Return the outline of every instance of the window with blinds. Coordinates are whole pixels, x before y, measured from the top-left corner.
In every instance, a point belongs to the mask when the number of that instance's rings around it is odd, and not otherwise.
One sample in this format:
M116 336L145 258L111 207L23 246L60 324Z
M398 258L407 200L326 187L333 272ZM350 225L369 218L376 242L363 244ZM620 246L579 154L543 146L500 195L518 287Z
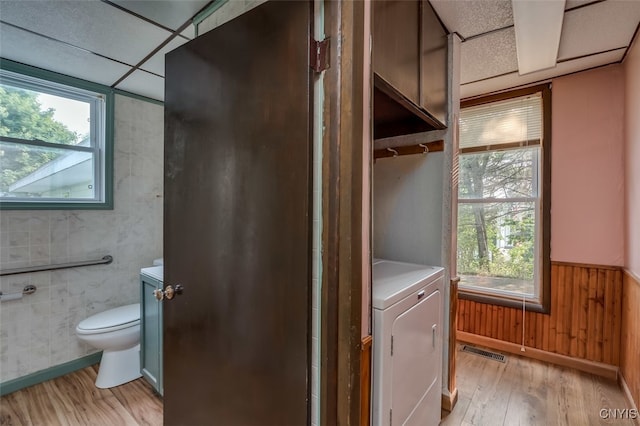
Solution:
M539 145L542 137L542 99L541 92L529 95L462 109L460 113L460 137L459 144L461 152L468 152L482 150L502 149L511 147Z
M457 269L461 278L460 291L479 296L486 295L495 300L518 301L521 305L523 300L531 304L541 304L545 292L543 284L546 251L543 235L543 172L545 168L543 150L547 147L544 139L545 119L542 91L535 91L520 96L503 98L490 103L482 102L462 108L460 114L457 256Z

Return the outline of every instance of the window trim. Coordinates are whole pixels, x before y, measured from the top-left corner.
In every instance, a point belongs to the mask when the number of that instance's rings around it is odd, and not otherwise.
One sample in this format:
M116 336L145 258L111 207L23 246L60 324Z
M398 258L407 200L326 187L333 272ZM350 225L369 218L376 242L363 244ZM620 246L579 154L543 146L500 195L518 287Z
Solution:
M547 314L551 313L551 261L550 257L551 215L551 156L552 136L551 84L549 83L494 94L462 101L459 109L520 97L537 93L541 93L543 110L543 128L542 133L543 141L541 145L542 159L540 166L542 176L540 224L541 230L540 235L542 239L540 248L541 258L541 280L539 301L529 300L525 302L526 310ZM523 304L521 297L500 296L480 291L463 288L459 286L458 291L459 298L472 301L521 309ZM482 152L486 149L482 149L474 152ZM464 153L471 153L471 150ZM459 148L459 153L463 152Z
M105 197L100 201L73 201L67 202L57 201L0 201L0 210L110 210L114 208L113 186L114 164L113 160L114 154L114 111L115 91L110 87L69 76L0 58L0 69L29 77L93 92L103 95L105 100L104 123L104 170L102 184Z

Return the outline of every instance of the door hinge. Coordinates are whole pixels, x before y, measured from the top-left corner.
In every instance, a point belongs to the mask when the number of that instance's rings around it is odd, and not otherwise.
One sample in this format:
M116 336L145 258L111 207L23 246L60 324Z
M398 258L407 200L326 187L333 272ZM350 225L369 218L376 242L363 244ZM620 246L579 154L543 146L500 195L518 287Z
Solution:
M330 43L329 37L321 41L318 41L312 38L310 44L310 67L316 72L322 72L330 67L330 57L329 53Z
M393 356L393 351L394 341L393 336L391 336L391 356Z

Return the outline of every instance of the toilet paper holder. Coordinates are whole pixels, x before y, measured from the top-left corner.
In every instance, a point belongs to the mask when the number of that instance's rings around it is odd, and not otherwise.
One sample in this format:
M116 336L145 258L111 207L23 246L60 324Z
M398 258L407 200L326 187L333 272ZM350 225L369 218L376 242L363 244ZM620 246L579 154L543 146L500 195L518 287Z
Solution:
M21 299L24 295L29 295L35 293L38 288L34 285L27 285L23 288L22 292L4 293L0 290L0 302L15 300Z

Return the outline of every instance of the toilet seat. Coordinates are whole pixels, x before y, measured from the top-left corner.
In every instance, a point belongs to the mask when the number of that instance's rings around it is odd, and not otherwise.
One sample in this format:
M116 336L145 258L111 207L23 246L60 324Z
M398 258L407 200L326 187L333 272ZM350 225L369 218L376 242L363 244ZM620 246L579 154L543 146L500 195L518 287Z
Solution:
M80 322L76 329L77 334L85 335L106 333L135 326L140 323L140 304L137 303L108 310L91 316Z

